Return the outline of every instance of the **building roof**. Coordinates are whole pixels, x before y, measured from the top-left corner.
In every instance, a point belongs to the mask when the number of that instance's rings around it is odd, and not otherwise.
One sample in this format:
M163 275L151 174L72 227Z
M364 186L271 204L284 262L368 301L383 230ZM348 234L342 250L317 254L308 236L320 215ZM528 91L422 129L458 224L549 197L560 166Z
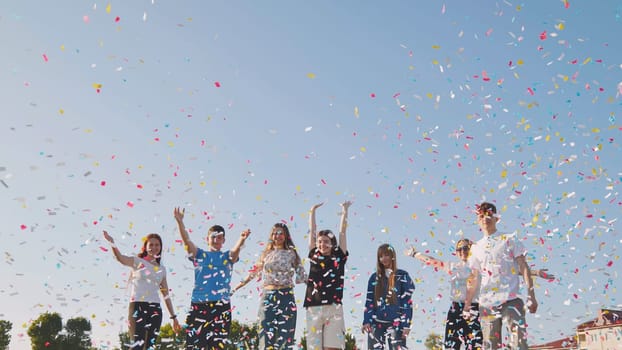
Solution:
M570 336L565 338L553 341L543 344L533 346L529 346L529 350L572 350L577 349L577 342L574 336Z
M582 323L577 326L577 331L581 331L587 329L595 328L599 328L604 326L617 325L619 324L622 325L622 310L604 309L600 309L598 315L595 319Z

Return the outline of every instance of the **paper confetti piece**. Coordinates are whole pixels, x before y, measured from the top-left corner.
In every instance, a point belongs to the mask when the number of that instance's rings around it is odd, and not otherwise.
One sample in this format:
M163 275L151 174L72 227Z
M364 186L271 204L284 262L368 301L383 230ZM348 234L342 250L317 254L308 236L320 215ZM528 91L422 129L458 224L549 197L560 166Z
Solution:
M316 75L313 73L309 73L308 72L307 77L311 79L315 79Z

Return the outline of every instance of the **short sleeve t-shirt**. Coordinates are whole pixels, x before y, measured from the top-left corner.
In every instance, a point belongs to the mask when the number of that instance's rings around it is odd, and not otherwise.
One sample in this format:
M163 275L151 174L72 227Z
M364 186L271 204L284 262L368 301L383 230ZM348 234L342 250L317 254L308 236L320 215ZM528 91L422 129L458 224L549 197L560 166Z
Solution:
M471 268L467 267L467 262L460 261L450 263L449 268L450 275L451 293L451 298L452 302L464 302L466 299L467 281L471 273ZM476 294L473 298L471 302L477 302L478 298L477 291Z
M311 249L308 256L310 261L310 267L304 303L304 307L328 305L331 304L342 304L344 282L345 266L349 252L344 252L339 246L333 250L333 254L329 256L324 256L315 248Z
M130 291L130 302L160 303L159 291L161 282L166 276L166 270L163 266L155 264L141 258L133 257L133 265L129 283Z
M525 255L526 251L524 245L517 239L516 234L503 234L498 232L481 239L474 244L471 249L471 255L468 261L468 266L474 270L478 270L481 278L479 299L480 305L488 307L500 305L508 301L519 297L520 278L520 270L515 258Z
M230 257L230 251L206 251L198 247L196 255L192 260L194 265L195 282L192 294L191 301L194 303L213 301L229 301L230 297L230 293L231 275L234 263Z

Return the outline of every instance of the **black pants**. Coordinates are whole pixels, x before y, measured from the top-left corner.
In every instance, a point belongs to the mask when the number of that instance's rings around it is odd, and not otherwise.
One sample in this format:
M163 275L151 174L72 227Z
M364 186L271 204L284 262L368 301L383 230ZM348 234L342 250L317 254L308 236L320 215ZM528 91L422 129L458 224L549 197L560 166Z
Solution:
M155 342L159 333L162 321L162 311L159 303L135 302L131 302L129 305L129 333L131 342L130 347L131 350L140 350L155 349Z
M474 316L473 320L467 321L463 318L462 314L464 303L453 302L448 312L447 317L445 331L445 338L444 343L445 349L453 349L458 350L461 348L461 344L465 344L465 349L469 350L482 349L482 336L481 325L479 319L479 311L478 303L471 304L471 311Z
M187 327L186 332L186 350L221 350L225 349L225 344L231 343L228 338L231 326L231 302L213 301L201 303L191 303L191 309L186 320Z

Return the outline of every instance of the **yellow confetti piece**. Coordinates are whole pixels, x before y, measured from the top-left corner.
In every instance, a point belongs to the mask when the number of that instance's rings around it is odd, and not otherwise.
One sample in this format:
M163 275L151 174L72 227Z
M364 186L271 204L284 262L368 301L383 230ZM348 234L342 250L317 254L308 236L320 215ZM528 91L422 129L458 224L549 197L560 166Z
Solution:
M501 178L505 178L507 177L507 173L508 173L507 169L504 169L501 173Z
M354 114L356 118L357 117L358 119L359 115L359 111L358 107L355 106L354 110Z
M592 200L592 203L597 205L598 204L602 203L601 202L599 199L596 199Z
M107 14L110 14L111 12L111 5L112 4L108 3L105 10Z
M367 151L365 146L361 146L363 147L360 147L361 152L366 152Z
M582 65L584 65L592 61L592 58L590 57L586 58L582 63Z
M599 133L600 131L600 129L598 128L592 128L591 131L593 133Z
M560 31L565 29L565 27L564 23L559 23L555 25L555 27L557 30L561 30Z
M524 60L522 59L518 59L516 63L518 64L516 65L522 66L524 64Z
M313 79L317 76L313 73L308 73L307 76L308 78Z
M433 45L432 48L435 49L440 49L440 45Z
M63 115L64 113L64 109L60 108L62 109L59 109L59 114Z

